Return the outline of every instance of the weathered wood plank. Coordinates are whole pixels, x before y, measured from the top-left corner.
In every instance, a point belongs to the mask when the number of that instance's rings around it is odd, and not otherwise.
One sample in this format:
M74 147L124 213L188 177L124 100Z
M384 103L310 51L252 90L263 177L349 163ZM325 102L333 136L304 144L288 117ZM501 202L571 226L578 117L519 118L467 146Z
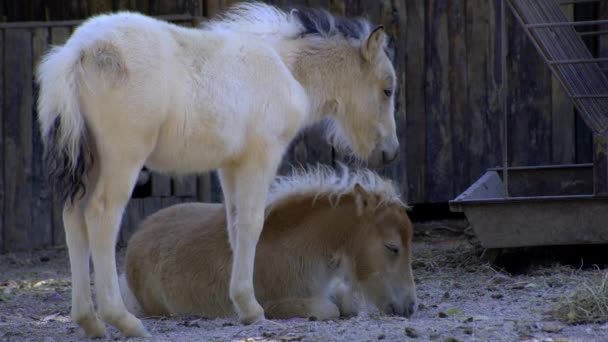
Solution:
M204 16L210 18L214 17L220 12L221 8L221 4L220 0L205 0L203 4L203 10Z
M161 198L151 197L141 199L143 202L143 209L141 219L145 218L156 212L162 208L162 205Z
M305 3L310 7L315 8L319 8L327 10L329 10L330 0L309 0Z
M361 2L363 1L357 0L343 0L344 4L345 12L344 14L347 16L358 16L362 14L362 12L363 14Z
M575 163L575 153L576 149L575 138L575 122L576 118L573 104L563 89L558 79L552 78L552 95L551 93L552 107L552 163L559 164L564 164ZM562 9L569 20L573 20L574 5L562 6Z
M184 5L184 12L192 15L196 17L202 17L204 13L204 9L203 4L204 0L192 0L190 1L186 1Z
M407 113L406 109L407 105L407 99L406 95L407 89L407 49L405 37L408 23L407 12L407 0L392 0L392 7L384 6L382 13L382 18L387 18L385 22L380 19L380 23L384 24L390 37L389 46L393 51L393 61L396 71L398 81L397 86L395 114L395 118L400 147L399 158L393 163L388 174L390 178L396 181L403 198L407 200L409 193L407 167Z
M137 198L133 199L130 199L124 212L122 219L120 231L120 238L118 244L121 246L126 246L129 240L132 235L136 230L137 226L142 219L143 213L143 199Z
M509 119L508 123L509 131L509 159L512 166L521 166L545 164L550 164L552 156L551 149L552 115L550 111L552 86L550 72L539 54L519 24L513 17L509 15L509 52L508 77Z
M158 1L159 3L158 8L159 14L170 14L185 13L183 12L184 4L184 0L160 0Z
M414 203L423 203L426 199L426 146L427 114L425 110L426 99L424 69L425 34L424 29L425 25L424 4L419 1L406 1L407 23L405 30L406 50L407 59L405 72L407 76L406 89L406 133L405 148L406 152L409 202Z
M353 14L354 16L367 17L372 23L374 25L383 24L387 30L389 24L387 15L393 14L387 10L392 8L391 1L384 1L357 1L357 8L358 12Z
M340 0L329 0L329 9L332 13L336 14L343 15L346 13L345 2L346 1Z
M103 0L89 0L89 5L90 15L100 14L102 13L111 12L112 10L112 3L111 1Z
M8 250L25 250L37 247L34 243L37 232L33 229L31 205L32 195L32 107L33 103L32 90L32 44L30 31L21 29L5 30L4 43L4 62L11 67L4 69L5 83L12 85L5 90L6 96L4 111L4 167L5 197L4 201L5 242Z
M4 34L0 34L0 253L3 253L7 251L7 247L5 244L5 238L6 230L4 210L5 196L4 167L5 163L4 140L4 119L5 113L4 106L5 100L4 77Z
M222 10L228 9L229 8L233 5L241 1L239 0L222 0L221 3L222 3L221 6Z
M150 4L149 0L136 0L136 6L137 10L145 14L150 14Z
M165 198L161 198L161 203L160 205L161 209L165 208L178 204L188 202L190 201L187 199L175 197L167 197Z
M469 147L469 133L468 135L470 109L468 105L468 87L466 29L466 5L464 1L450 1L448 5L448 17L449 53L448 82L449 92L449 105L451 116L450 120L451 124L450 137L452 148L452 155L451 188L453 197L466 190L478 175L472 175L469 169L467 158ZM444 191L450 190L448 186Z
M32 137L33 141L32 156L32 165L33 169L32 182L33 189L32 204L32 214L33 226L37 233L34 239L33 244L37 246L48 246L53 244L52 196L46 168L43 162L43 158L44 148L38 122L38 115L35 104L33 104L33 118ZM33 30L32 55L32 70L35 70L43 54L48 50L49 44L49 31L46 27ZM35 100L37 97L38 91L37 86L33 83L34 95Z
M425 85L426 97L425 110L427 117L427 152L426 156L427 170L427 187L428 194L427 199L433 202L444 201L446 196L453 197L451 186L452 180L452 165L451 135L447 133L451 130L449 105L450 101L448 71L449 67L449 40L447 20L447 2L431 0L426 2L425 15Z
M603 35L599 37L599 56L604 56L602 57L608 56L608 35ZM598 19L603 20L608 19L608 2L604 1L599 3ZM608 30L608 24L603 24L605 25L600 25L600 30Z
M29 3L29 7L27 10L27 21L32 20L34 20L30 18L44 18L45 16L45 0L31 0L26 2Z
M216 171L212 171L214 172L211 172L211 176L212 182L211 180L212 196L212 202L223 202L223 195L220 182L219 177Z
M469 111L467 132L468 138L468 155L462 158L468 158L467 163L472 179L476 179L482 175L488 167L501 165L502 129L502 114L500 84L497 79L501 69L496 67L500 58L497 54L497 35L496 16L497 12L494 2L482 0L472 0L466 2L466 43L468 94L467 102Z
M23 21L28 20L27 15L27 9L24 2L16 1L6 1L2 7L4 17L6 21Z
M115 5L114 10L128 10L137 11L139 10L137 0L119 0Z
M576 115L575 121L576 131L576 163L589 163L593 161L593 134L580 115ZM581 21L592 20L596 19L597 11L596 4L592 3L580 3L575 5L574 12L574 21ZM597 37L593 36L583 36L582 39L593 55L597 54ZM593 30L595 29L590 26L584 26L577 29L581 32Z
M593 180L594 194L598 196L608 196L608 134L596 134L594 137L594 155Z
M52 202L53 210L53 245L58 246L63 246L66 244L65 239L65 233L64 231L62 214L63 210L63 204L61 200L55 196L53 196L53 204ZM51 44L55 46L59 45L63 45L70 35L71 31L71 27L52 27L51 30Z
M198 201L203 202L212 202L212 176L210 172L208 172L198 177L198 186L197 197Z
M173 196L182 197L186 197L197 198L197 180L196 176L184 176L182 177L173 177L172 181L173 183Z
M171 179L169 176L155 172L151 172L151 196L156 197L166 197L171 196Z

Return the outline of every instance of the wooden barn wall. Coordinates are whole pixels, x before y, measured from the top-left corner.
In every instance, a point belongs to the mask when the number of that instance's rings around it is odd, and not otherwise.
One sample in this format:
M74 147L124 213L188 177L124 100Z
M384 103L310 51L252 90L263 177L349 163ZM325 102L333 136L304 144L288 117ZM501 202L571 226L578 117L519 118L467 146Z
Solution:
M341 15L365 15L374 22L384 25L390 36L389 43L399 79L397 97L396 120L401 147L400 158L383 172L400 186L406 200L412 204L444 202L455 197L480 176L486 168L500 165L503 140L501 133L503 126L501 89L504 84L501 74L500 6L498 0L386 0L376 1L354 0L276 0L268 2L282 6L299 5L319 6ZM213 16L234 2L227 0L86 0L82 1L38 0L22 1L0 0L0 30L0 227L0 252L31 249L65 244L61 216L61 206L50 191L41 159L42 147L36 120L35 103L37 90L33 82L33 70L40 57L52 45L63 44L78 23L66 20L80 20L99 12L127 9L176 20L185 25L197 24L199 16ZM591 158L591 136L523 32L508 13L508 48L507 52L509 155L511 165L533 165L557 163L589 162ZM221 199L221 190L214 174L178 179L152 173L148 183L138 188L125 213L120 239L123 244L132 233L141 218L167 205L192 200L217 201ZM289 149L280 172L288 172L289 166L319 162L331 164L349 159L325 143L319 130L312 129L298 136ZM586 4L563 7L568 15L578 20L588 20L608 15L607 5ZM593 52L608 51L606 40L589 39L588 43Z

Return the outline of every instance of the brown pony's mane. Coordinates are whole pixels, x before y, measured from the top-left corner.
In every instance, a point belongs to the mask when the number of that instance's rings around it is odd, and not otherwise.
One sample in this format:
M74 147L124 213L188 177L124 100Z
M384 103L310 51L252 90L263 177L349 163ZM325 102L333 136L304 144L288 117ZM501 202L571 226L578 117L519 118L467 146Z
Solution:
M338 205L342 197L355 193L355 185L360 185L368 194L378 196L377 206L394 204L404 207L408 207L402 200L399 192L390 179L385 179L376 173L368 169L351 170L345 165L339 163L339 170L323 165L306 169L302 168L293 169L290 176L278 176L272 184L266 202L266 217L278 207L286 205L296 200L300 201L309 199L313 202L321 198L326 198L334 206Z

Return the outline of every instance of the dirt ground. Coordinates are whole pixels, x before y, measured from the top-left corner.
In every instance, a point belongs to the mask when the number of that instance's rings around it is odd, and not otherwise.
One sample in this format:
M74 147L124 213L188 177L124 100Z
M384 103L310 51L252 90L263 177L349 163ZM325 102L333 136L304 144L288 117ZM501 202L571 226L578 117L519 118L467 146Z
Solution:
M557 302L585 280L602 276L607 270L559 265L533 265L525 274L513 275L492 266L480 258L481 250L462 229L466 223L451 221L417 224L414 251L414 272L418 289L419 307L415 315L409 319L364 312L355 318L323 322L300 319L273 321L280 324L241 326L236 320L224 319L211 320L197 317L155 318L144 319L144 323L153 335L152 341L401 341L405 340L429 341L608 341L608 323L570 326L555 320L551 315ZM29 253L0 255L0 341L84 341L83 333L69 320L70 297L69 266L66 249L58 248ZM117 330L109 327L106 340L124 340ZM119 253L119 265L124 253L122 249Z

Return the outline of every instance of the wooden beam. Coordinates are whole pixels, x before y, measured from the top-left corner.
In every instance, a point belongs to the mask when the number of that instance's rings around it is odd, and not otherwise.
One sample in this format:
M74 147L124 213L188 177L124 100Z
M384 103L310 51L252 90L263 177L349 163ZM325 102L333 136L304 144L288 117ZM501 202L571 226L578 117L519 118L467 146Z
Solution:
M594 134L594 145L593 154L594 158L593 163L594 164L593 171L594 194L597 196L608 196L608 132L603 134Z
M22 28L24 29L46 27L58 27L62 26L67 27L72 27L80 25L85 20L65 20L61 21L40 21L20 22L16 22L0 23L0 29L11 29ZM199 18L197 18L189 14L178 14L174 15L161 15L153 16L154 18L166 21L173 22L191 22Z

